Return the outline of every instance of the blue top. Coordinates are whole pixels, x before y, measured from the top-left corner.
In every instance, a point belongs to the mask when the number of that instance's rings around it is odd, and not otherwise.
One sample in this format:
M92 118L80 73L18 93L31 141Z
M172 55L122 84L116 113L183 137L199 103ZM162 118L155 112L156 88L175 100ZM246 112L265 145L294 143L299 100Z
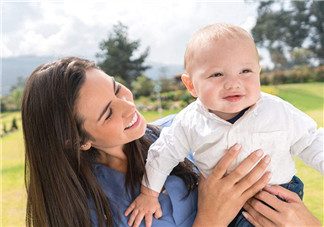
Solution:
M184 199L183 199L187 192L186 187L182 179L171 174L167 179L164 186L167 193L160 193L159 198L158 198L162 209L163 215L159 220L153 218L152 226L181 226L185 227L192 226L194 220L196 216L197 208L197 199L198 195L197 188ZM104 165L96 164L94 166L94 174L96 175L97 179L108 199L113 217L114 226L128 226L127 222L130 216L126 217L124 216L124 212L133 201L131 195L126 191L125 184L125 175ZM152 123L162 126L162 127L169 126L172 122L174 115L171 115ZM91 211L91 219L93 226L98 226L96 214L91 204L90 203ZM140 192L140 187L138 187L135 194L137 197ZM140 226L145 227L145 220L143 219Z

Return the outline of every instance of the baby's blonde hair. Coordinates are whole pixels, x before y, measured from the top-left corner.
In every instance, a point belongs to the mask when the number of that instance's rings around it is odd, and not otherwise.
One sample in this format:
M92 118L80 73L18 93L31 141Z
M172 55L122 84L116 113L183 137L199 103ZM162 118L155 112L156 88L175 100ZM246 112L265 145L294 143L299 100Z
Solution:
M206 26L197 31L189 41L185 52L184 61L184 66L186 71L194 57L195 52L197 48L202 48L206 46L211 42L214 42L220 39L224 38L229 39L233 39L238 38L251 40L256 50L258 56L259 58L258 52L253 39L251 35L247 31L240 27L235 25L223 23L217 23L210 25Z

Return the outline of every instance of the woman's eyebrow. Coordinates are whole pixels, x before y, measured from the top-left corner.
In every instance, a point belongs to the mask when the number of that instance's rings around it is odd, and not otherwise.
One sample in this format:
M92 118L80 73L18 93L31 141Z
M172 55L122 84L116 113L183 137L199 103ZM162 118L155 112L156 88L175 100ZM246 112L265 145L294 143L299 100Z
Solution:
M116 89L116 83L114 78L112 77L111 76L113 83L113 89L114 93Z

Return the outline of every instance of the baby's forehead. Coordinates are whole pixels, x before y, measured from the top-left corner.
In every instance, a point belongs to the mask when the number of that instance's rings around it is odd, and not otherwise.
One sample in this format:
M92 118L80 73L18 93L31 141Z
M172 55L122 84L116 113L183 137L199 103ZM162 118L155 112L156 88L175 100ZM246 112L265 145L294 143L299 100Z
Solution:
M258 51L254 42L251 36L246 32L246 34L242 33L238 33L234 35L231 33L225 33L220 36L202 36L198 37L188 44L187 49L185 55L185 69L189 71L190 65L198 59L196 58L201 59L207 57L206 54L211 49L221 49L218 51L226 51L223 46L225 42L227 46L238 47L241 45L255 50L256 57L259 61Z
M202 49L210 47L210 46L218 44L219 42L223 42L223 41L236 43L236 45L240 45L238 44L245 42L243 43L249 42L252 46L256 46L255 45L253 38L246 32L247 33L230 32L219 34L214 34L209 32L196 37L196 39L191 40L189 51L197 51L197 49Z
M206 54L208 52L212 49L217 51L217 49L222 52L228 50L232 49L233 48L228 49L224 49L224 48L229 46L235 48L235 47L244 46L252 49L256 49L255 43L254 43L253 39L247 36L245 36L229 37L223 36L218 38L212 37L202 39L198 39L191 43L190 47L188 46L185 56L185 59L187 66L193 61L197 58L201 59L202 58L207 57Z

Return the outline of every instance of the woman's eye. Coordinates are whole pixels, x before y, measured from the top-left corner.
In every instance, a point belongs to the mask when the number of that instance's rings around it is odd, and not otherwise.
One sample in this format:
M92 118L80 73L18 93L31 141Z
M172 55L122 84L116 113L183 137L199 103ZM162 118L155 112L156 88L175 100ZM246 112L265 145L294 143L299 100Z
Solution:
M219 77L223 75L222 73L215 73L210 76L211 77Z
M121 85L119 84L118 83L117 88L115 92L115 95L119 95L118 94L121 88Z
M111 117L112 113L112 109L110 107L109 112L109 113L105 119L106 120L107 120Z

